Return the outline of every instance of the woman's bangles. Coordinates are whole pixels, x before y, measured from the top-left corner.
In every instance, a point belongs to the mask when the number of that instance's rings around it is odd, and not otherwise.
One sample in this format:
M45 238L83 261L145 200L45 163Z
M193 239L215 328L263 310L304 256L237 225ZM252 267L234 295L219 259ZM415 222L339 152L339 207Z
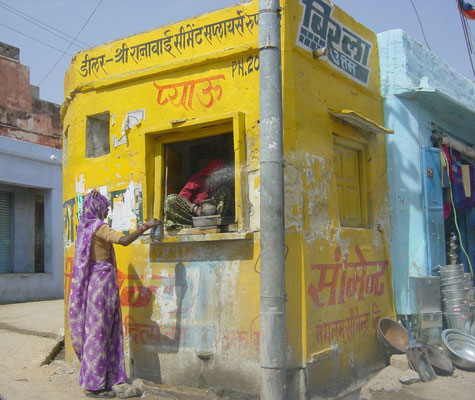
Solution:
M142 234L149 229L150 229L150 226L146 223L144 223L140 226L139 226L138 230L140 230Z

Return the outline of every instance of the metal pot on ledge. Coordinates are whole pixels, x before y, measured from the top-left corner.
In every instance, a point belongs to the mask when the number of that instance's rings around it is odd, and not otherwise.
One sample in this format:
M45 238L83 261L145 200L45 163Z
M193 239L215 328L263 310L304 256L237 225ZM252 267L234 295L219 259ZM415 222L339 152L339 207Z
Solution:
M201 205L201 211L200 216L207 216L216 215L217 213L217 209L215 205L214 204L212 199L203 200L203 201Z

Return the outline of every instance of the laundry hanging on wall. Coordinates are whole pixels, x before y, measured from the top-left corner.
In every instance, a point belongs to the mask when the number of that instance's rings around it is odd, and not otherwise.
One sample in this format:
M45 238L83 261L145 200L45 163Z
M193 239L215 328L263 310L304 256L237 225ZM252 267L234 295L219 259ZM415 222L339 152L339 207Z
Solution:
M469 19L475 19L475 7L466 1L462 0L458 0L459 7L464 16Z
M446 146L442 145L441 148L445 154L447 159L448 165L445 162L441 163L442 177L450 179L452 190L452 197L455 209L465 212L470 212L475 206L475 168L473 165L463 164L461 154L457 151ZM446 219L451 213L450 197L444 199L444 219ZM444 182L442 182L442 186L445 187Z

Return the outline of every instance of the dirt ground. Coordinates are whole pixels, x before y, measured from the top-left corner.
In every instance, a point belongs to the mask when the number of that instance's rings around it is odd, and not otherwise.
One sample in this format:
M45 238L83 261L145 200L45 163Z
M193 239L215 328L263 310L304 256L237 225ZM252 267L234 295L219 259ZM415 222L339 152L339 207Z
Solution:
M439 376L433 381L416 383L408 385L402 385L401 390L395 391L378 391L372 393L371 400L436 400L475 400L475 372L472 372L456 369L452 376Z
M475 400L475 373L457 370L452 377L438 377L435 381L428 383L419 383L406 386L399 392L394 392L376 393L371 399L378 400L398 400L402 399L407 400L440 400L444 399L453 400Z
M3 349L0 361L0 400L39 400L80 399L85 398L77 383L78 373L73 371L65 364L58 362L40 367L34 355L39 348L44 348L45 338L28 336L28 340L22 340L22 335L0 329L0 343L9 345L7 349Z
M49 364L40 366L45 354L51 354L52 349L56 347L63 330L63 300L7 305L0 305L0 400L74 400L85 399L84 393L78 384L78 371L64 361L61 353ZM451 377L438 377L433 382L401 385L395 370L383 370L370 381L380 378L379 382L386 390L378 390L379 386L375 386L375 391L371 391L371 400L391 400L395 399L412 400L475 400L475 372L456 370ZM147 394L142 397L151 400L173 398ZM359 392L339 399L354 400L359 398Z
M37 360L31 357L37 349L43 345L44 338L33 339L29 337L19 347L17 341L23 339L17 334L13 335L17 337L12 341L12 333L0 330L0 344L10 343L7 357L0 358L0 400L82 400L86 398L83 391L78 384L78 370L74 368L63 360L53 360L50 364L39 366ZM150 394L146 394L141 397L149 400L170 399L167 397L160 397Z
M0 400L74 400L85 399L84 395L78 384L78 372L62 360L55 360L51 364L39 367L30 356L32 348L28 346L10 347L11 357L0 359ZM380 391L372 393L371 400L440 400L444 399L465 400L475 400L475 372L469 372L455 369L454 375L447 377L438 377L433 382L403 385L401 390L392 392ZM0 343L7 343L11 338L6 331L0 331ZM151 400L166 398L148 394L141 397ZM30 337L27 343L35 346ZM358 399L359 395L355 393L351 398ZM26 361L18 363L14 360L24 359Z

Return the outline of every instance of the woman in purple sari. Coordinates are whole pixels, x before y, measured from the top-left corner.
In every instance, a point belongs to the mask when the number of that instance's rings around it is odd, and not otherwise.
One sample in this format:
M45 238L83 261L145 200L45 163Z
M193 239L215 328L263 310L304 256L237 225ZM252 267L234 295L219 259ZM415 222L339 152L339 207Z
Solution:
M120 304L117 280L117 269L115 255L112 243L128 246L149 228L159 225L161 221L153 219L142 225L135 231L125 236L109 227L104 221L107 216L110 204L107 198L101 195L96 189L85 197L77 231L69 305L69 321L72 346L81 363L79 383L84 389L87 397L106 398L115 397L115 393L111 390L111 386L125 383L127 379L123 351L123 339Z

